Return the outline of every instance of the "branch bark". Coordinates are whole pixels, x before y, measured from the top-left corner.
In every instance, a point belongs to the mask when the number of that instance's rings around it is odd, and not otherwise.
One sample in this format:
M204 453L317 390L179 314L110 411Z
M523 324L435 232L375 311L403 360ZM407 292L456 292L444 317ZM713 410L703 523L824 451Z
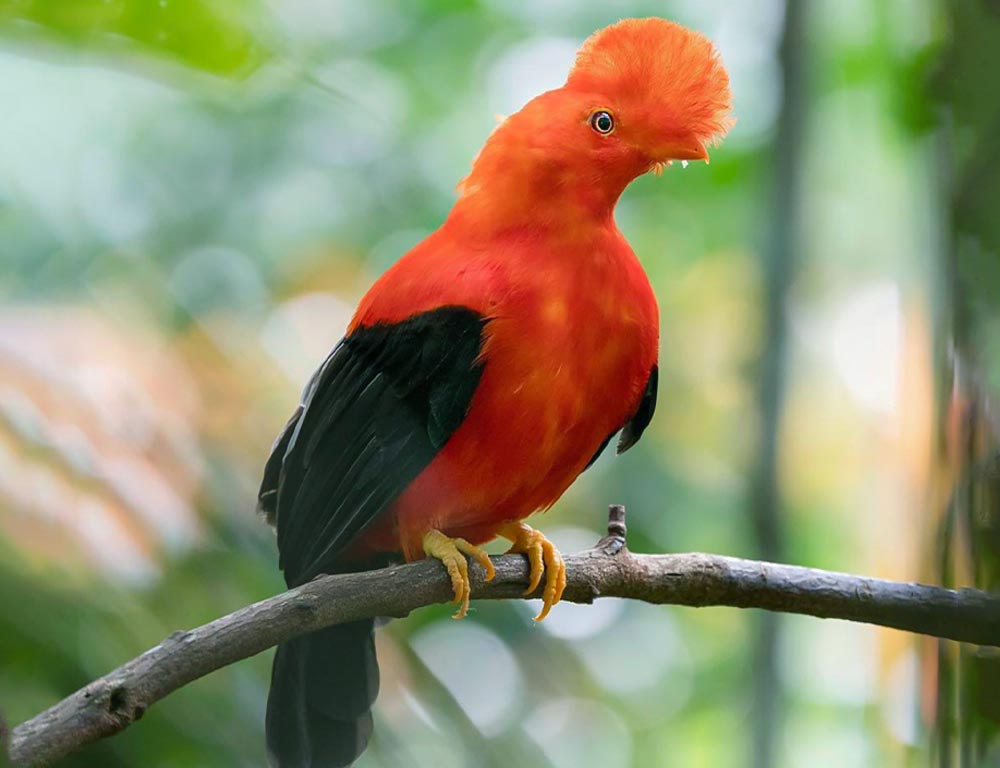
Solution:
M198 628L175 632L158 645L13 729L8 752L15 765L47 764L101 738L111 736L139 720L149 706L196 679L294 637L322 627L375 616L401 617L418 608L451 600L450 582L439 563L428 560L368 572L321 577L310 583L243 608ZM752 608L861 622L983 645L1000 646L1000 595L969 589L957 590L700 553L645 555L632 553L625 547L624 508L613 505L609 515L608 535L591 550L566 557L567 585L563 600L587 604L599 597L632 598L656 604ZM525 558L519 555L495 556L496 578L487 584L478 565L470 566L475 599L522 599L529 572Z

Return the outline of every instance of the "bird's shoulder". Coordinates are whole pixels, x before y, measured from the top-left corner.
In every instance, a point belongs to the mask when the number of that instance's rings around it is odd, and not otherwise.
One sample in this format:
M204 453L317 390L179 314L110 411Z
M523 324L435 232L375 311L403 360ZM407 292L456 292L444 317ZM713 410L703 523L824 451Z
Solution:
M499 245L493 248L476 247L432 236L404 255L375 282L359 303L350 329L378 323L397 323L417 314L432 311L443 306L465 307L488 318L495 310L517 286L517 276L508 257L509 251Z

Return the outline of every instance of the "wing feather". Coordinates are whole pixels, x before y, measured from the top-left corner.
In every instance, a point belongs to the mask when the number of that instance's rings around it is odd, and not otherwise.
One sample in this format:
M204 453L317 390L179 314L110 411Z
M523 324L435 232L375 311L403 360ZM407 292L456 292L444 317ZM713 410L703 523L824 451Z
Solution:
M654 365L649 375L643 396L635 414L623 427L616 447L616 453L620 455L636 444L651 421L655 411L658 391L658 366Z
M621 427L621 431L615 452L620 455L636 444L649 424L655 411L658 386L658 366L654 365L651 369L643 395L636 411L630 419ZM584 471L594 464L609 444L618 429L606 436L597 448L585 467Z
M381 515L428 464L464 420L485 364L480 358L486 321L479 313L465 307L445 307L393 324L378 324L358 328L338 344L305 388L301 405L276 441L266 465L259 497L260 507L276 525L281 566L290 585L303 583L319 574L338 570L338 556Z

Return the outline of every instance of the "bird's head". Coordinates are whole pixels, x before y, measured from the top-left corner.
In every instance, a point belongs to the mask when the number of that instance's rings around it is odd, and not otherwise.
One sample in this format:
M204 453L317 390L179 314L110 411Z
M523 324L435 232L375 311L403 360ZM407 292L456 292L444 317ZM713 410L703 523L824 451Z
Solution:
M614 163L617 156L627 161L637 157L651 166L675 160L708 160L707 146L721 140L730 126L731 100L728 75L715 48L706 37L675 23L660 18L626 19L595 33L583 43L563 90L575 102L580 141L586 140L590 153Z
M707 147L721 139L731 125L729 78L716 49L705 36L662 18L625 19L591 35L580 48L565 85L532 99L517 113L507 118L492 134L459 189L463 198L473 197L495 212L501 208L538 210L541 200L566 209L570 197L594 212L610 211L625 186L637 176L676 160L708 160Z

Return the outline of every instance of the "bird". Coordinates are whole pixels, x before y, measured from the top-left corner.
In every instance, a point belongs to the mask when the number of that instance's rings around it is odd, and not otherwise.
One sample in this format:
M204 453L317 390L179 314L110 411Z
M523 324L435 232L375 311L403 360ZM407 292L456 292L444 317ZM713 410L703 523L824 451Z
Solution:
M470 562L479 563L489 580L495 571L482 544L501 536L529 561L528 595L542 588L541 621L560 599L567 580L562 555L543 533L523 522L530 514L549 509L616 436L619 455L636 444L655 413L658 380L659 308L647 275L613 218L615 206L630 181L678 161L704 160L732 125L729 77L717 49L704 35L662 18L624 19L592 34L580 47L564 85L536 96L494 128L457 189L456 201L442 225L393 264L361 299L348 329L306 385L300 403L273 445L260 486L258 509L276 529L280 567L290 588L324 574L370 570L399 560L438 559L448 573L460 619L470 608ZM268 761L278 768L331 768L350 765L365 750L373 730L372 707L380 685L372 619L324 628L279 645L274 659L265 725Z

